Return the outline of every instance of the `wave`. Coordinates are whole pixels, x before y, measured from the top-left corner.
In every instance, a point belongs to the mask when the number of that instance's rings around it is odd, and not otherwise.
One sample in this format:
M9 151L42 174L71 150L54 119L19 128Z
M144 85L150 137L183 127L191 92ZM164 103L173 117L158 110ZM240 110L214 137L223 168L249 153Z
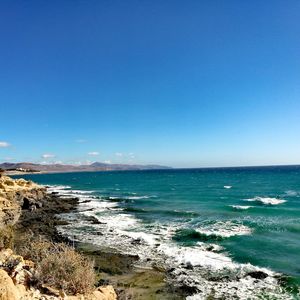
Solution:
M145 195L143 196L111 196L105 197L105 199L116 202L133 202L134 200L138 200L154 198L157 196L149 196Z
M208 235L204 233L202 233L194 229L190 229L186 228L184 229L178 229L172 239L179 242L201 241L219 241L223 239L222 237L215 234L212 234Z
M208 237L214 236L218 237L227 238L234 236L245 235L250 235L252 232L251 228L248 227L240 223L239 223L232 221L218 221L218 222L205 225L198 228L195 230L199 233L207 236Z
M125 210L123 211L129 212L133 212L144 213L148 213L148 211L144 209L137 208L131 207L127 207L123 209Z
M154 197L152 196L148 196L144 195L146 196L128 196L124 198L126 199L133 200L148 199Z
M234 209L239 210L246 210L253 207L253 206L238 205L228 205Z
M215 298L234 299L257 299L256 295L260 292L269 295L276 295L271 299L291 299L286 295L280 298L278 290L279 284L278 274L262 268L258 268L248 264L240 264L235 262L225 253L217 253L223 250L216 242L237 235L251 234L251 229L239 222L231 221L203 222L196 228L180 228L183 224L174 222L174 224L144 224L132 214L121 212L118 202L136 200L129 197L108 197L96 200L92 196L80 193L76 196L83 199L78 210L68 215L72 217L72 222L58 228L59 232L76 240L101 245L125 253L137 255L140 257L140 263L151 267L154 261L168 268L168 280L174 280L174 285L190 287L194 291L188 299L205 299L213 294ZM181 211L150 211L144 210L139 208L127 207L124 212L153 212L183 215L193 214L193 212ZM192 240L196 242L193 247L187 247L173 241L185 242ZM249 274L257 272L263 275L264 279L256 279ZM95 217L100 222L89 222L89 218L81 218L89 215ZM144 196L130 196L134 197L144 197L141 199L149 199ZM70 187L66 187L65 192L69 192ZM85 202L88 196L92 200Z
M92 200L88 201L84 200L85 201L79 202L80 204L78 208L78 211L82 212L87 211L91 211L92 209L93 213L96 213L101 212L113 209L117 207L117 205L118 204L104 201L98 201Z
M58 191L64 190L66 189L70 189L71 187L72 186L64 185L45 185L45 186L49 192Z
M139 222L136 218L128 214L120 213L116 213L118 214L104 215L95 215L100 222L106 224L110 228L112 228L120 230L127 230L131 228L135 228Z
M225 189L231 189L233 187L231 186L224 186Z
M249 235L252 233L252 229L242 224L235 223L231 221L221 222L222 221L214 223L207 225L205 225L199 228L194 229L192 228L188 228L178 229L173 237L174 240L182 242L197 241L205 241L203 242L212 241L220 241L225 238L229 238L233 236L245 235Z
M132 207L127 207L123 209L123 210L127 212L132 212L152 214L159 214L167 216L181 217L190 218L199 216L199 213L198 213L191 211L187 211L169 210L157 210L147 209Z
M77 194L75 195L80 194L78 195L85 194L90 194L94 193L94 191L90 191L78 190L66 190L66 192L68 192L72 194Z
M277 205L282 204L286 202L287 202L287 200L275 198L269 197L260 197L258 196L253 198L247 199L245 199L245 201L254 202L263 203L261 204L270 205Z

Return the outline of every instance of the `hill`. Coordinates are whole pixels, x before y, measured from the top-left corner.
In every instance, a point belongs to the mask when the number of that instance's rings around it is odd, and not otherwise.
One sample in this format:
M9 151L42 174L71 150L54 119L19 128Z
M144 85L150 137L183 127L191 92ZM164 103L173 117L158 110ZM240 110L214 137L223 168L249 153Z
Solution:
M92 171L103 171L126 170L145 170L166 169L170 169L170 167L163 166L157 165L141 165L119 164L109 164L100 162L96 162L92 164L86 165L81 165L59 164L39 164L27 162L11 163L6 162L1 164L0 163L0 168L6 171L32 172L69 172Z

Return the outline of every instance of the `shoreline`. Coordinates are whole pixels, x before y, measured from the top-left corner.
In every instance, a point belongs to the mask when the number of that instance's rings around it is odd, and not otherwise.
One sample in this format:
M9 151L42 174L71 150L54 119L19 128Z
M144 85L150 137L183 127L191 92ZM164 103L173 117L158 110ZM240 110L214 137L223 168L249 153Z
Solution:
M174 299L178 300L185 299L188 295L187 291L175 291L166 281L166 273L164 269L146 268L134 265L139 259L138 255L122 254L117 252L106 247L101 247L93 244L73 241L70 237L65 237L58 232L57 226L68 224L58 216L62 213L69 213L76 210L79 203L79 199L75 197L63 198L55 193L47 193L47 197L42 202L42 206L34 211L27 210L23 210L18 222L15 226L16 241L29 231L35 236L43 236L47 239L57 243L62 242L74 246L77 251L95 261L95 267L98 285L108 284L113 285L120 300L130 299L151 300L149 299L168 300Z
M131 236L124 248L109 242L109 238L113 236L115 242L119 242L127 236L113 229L118 222L112 224L97 218L93 212L98 206L103 207L109 212L112 208L103 204L107 203L107 199L114 203L116 199L109 197L102 202L96 195L92 200L83 194L92 192L83 190L70 190L71 186L56 185L52 186L43 186L48 188L48 192L35 211L23 209L17 228L20 236L30 229L35 236L41 234L56 242L63 242L75 247L78 252L96 261L97 285L109 284L113 286L118 295L118 299L138 299L142 300L159 299L199 299L203 294L213 299L217 299L226 293L229 299L244 299L237 296L253 295L255 287L259 291L258 295L262 295L266 292L274 295L278 295L278 299L292 299L285 294L286 288L292 288L283 274L276 273L270 270L247 264L240 264L233 261L228 256L216 253L210 249L191 248L187 247L176 248L162 257L157 248L163 246L159 243L151 246L146 249L142 247L146 246L138 236ZM85 225L97 228L93 233L93 239L85 238L87 233L85 226L77 238L76 228ZM237 291L245 284L247 289L243 292ZM220 267L210 265L219 262L221 263ZM145 256L141 249L149 250ZM181 249L188 256L182 257ZM198 255L196 262L194 255ZM116 209L117 216L120 210ZM83 220L83 224L79 221Z

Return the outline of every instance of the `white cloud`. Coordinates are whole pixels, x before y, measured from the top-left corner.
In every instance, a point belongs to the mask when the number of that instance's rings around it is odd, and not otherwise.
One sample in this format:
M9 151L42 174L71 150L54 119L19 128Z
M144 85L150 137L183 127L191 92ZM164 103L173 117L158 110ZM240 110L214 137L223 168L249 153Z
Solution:
M42 155L42 158L46 159L50 158L54 158L56 156L54 154L46 153Z
M6 148L10 146L10 144L9 143L4 141L0 141L0 148Z
M111 161L109 160L105 160L104 163L109 164L111 164Z
M130 152L132 153L129 153L129 157L131 158L135 158L135 157L134 153Z
M94 156L98 156L100 153L96 151L92 151L87 153L89 154L87 155Z
M119 157L122 157L123 155L123 153L117 152L114 154Z

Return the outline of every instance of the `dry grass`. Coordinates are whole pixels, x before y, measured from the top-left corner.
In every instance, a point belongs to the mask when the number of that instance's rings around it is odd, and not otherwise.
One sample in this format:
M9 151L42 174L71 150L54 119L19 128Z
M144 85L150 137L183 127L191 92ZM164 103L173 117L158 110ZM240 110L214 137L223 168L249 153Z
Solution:
M25 258L34 261L36 265L36 272L35 276L38 284L45 284L52 287L63 290L68 294L72 294L85 293L89 292L93 289L95 281L94 263L74 250L73 248L65 244L60 243L58 244L50 242L41 238L35 239L31 237L27 238L27 243L22 243L18 250L18 254L22 255Z
M0 249L7 248L12 248L14 244L14 230L13 226L7 226L5 227L0 229Z

